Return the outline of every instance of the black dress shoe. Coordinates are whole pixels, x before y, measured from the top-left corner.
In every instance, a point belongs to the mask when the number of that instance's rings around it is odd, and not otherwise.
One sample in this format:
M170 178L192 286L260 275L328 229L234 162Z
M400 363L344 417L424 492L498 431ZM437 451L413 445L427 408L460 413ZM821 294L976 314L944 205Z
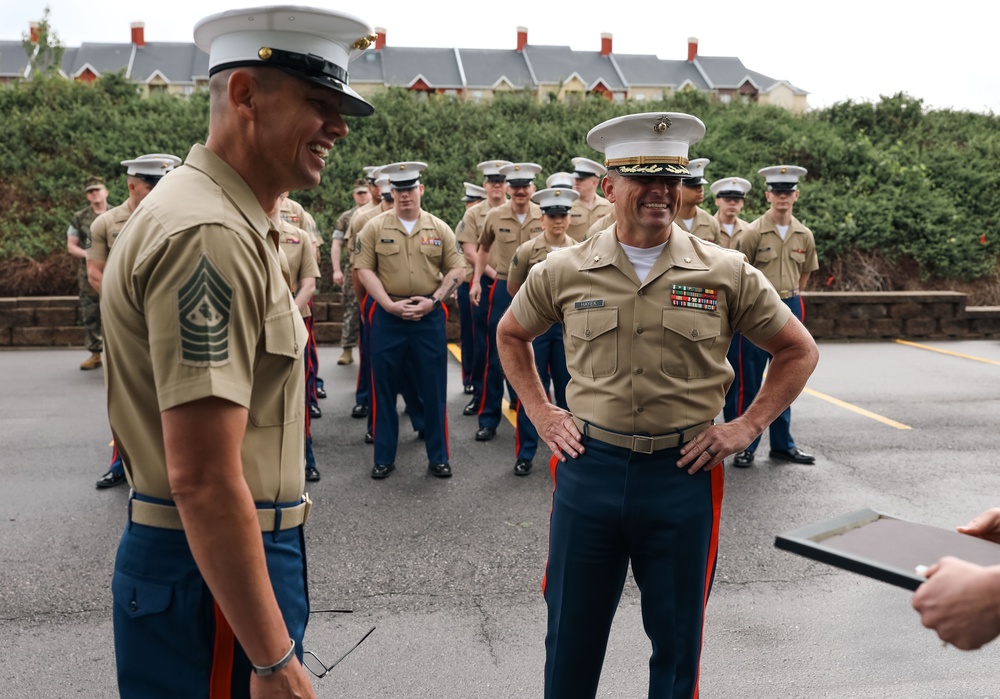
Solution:
M319 472L317 468L313 467L307 467L305 471L305 480L311 482L319 481L321 477Z
M524 476L529 474L533 466L532 460L528 459L518 459L515 464L514 469L514 474L518 476Z
M478 406L480 401L474 398L463 408L462 414L465 416L470 416L478 414Z
M744 451L735 455L733 462L733 466L739 468L747 468L751 467L754 461L754 452L748 451Z
M440 478L450 478L452 475L452 471L449 463L445 462L443 463L428 463L428 471L434 476Z
M374 438L372 432L368 431L367 433L366 431L364 438L364 442L367 444L373 444L374 442Z
M371 479L383 479L389 476L390 474L395 468L395 464L375 464L372 469L371 474Z
M463 390L466 395L472 395L474 391L474 386L470 384L466 384L465 386L464 384Z
M496 428L483 427L478 430L475 435L475 441L489 441L493 439L496 433Z
M96 481L96 488L101 489L114 487L126 482L126 476L122 473L116 473L109 470Z
M318 419L322 418L322 410L316 405L309 405L309 414L311 419Z
M369 414L369 410L368 406L361 404L356 404L351 411L351 417L358 419L367 417Z
M417 430L416 435L418 440L425 440L426 435L424 430Z
M328 397L324 387L316 387L316 395L318 399L325 399Z
M769 454L769 458L792 462L800 464L815 464L815 458L813 455L806 453L795 447L788 450L770 450Z

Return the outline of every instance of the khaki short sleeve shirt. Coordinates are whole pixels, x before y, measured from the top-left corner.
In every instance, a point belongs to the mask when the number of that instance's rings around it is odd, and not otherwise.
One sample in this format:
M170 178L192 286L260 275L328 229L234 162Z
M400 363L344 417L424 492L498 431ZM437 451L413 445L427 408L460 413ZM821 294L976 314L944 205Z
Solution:
M303 280L307 278L320 278L319 266L311 247L311 238L308 232L283 220L279 237L279 244L287 260L289 277L289 285L293 295L297 293ZM304 318L312 316L308 306L301 311Z
M381 203L370 203L359 207L355 213L351 218L344 236L345 243L343 244L347 247L350 262L353 264L357 249L357 236L367 222L376 216L385 213L381 207Z
M522 244L516 251L512 259L507 278L508 288L512 287L519 288L526 280L531 268L545 260L551 249L546 243L544 234ZM572 245L573 241L568 239L567 243Z
M588 230L584 239L588 239L608 228L615 222L615 213L613 207L610 212L595 221Z
M786 236L783 241L769 211L746 227L738 244L739 248L747 257L752 265L761 270L774 287L780 293L798 291L800 278L803 273L815 271L819 268L813 233L793 216Z
M541 208L532 202L522 224L508 202L489 211L484 222L479 244L489 248L489 263L497 272L497 278L506 280L510 263L514 253L520 245L542 233Z
M206 147L194 146L184 164L160 182L135 211L119 237L104 276L102 303L109 419L133 489L142 494L170 500L160 412L207 397L219 397L247 408L249 414L242 448L243 474L256 502L296 502L301 498L304 484L304 369L302 359L307 334L282 270L278 234L243 179Z
M696 207L695 212L695 216L692 222L692 227L690 233L702 239L710 242L717 243L720 234L721 228L717 219L712 215L700 207ZM678 220L674 222L686 231L683 221Z
M791 314L761 273L749 265L743 255L707 243L675 228L644 283L640 283L612 227L584 243L549 253L545 263L534 267L510 306L515 318L530 334L539 335L554 323L562 322L567 361L572 380L567 389L567 402L574 415L601 427L627 433L661 434L714 419L723 407L726 391L734 375L726 357L733 333L738 330L757 343L768 340L784 326Z
M715 218L719 223L720 230L717 242L720 246L729 249L739 249L739 245L742 235L748 224L740 218L736 218L733 227L733 231L732 236L727 232L716 214Z
M91 245L87 250L87 260L106 261L109 253L122 229L132 213L127 201L126 202L103 213L96 218L90 226L91 238Z
M464 269L465 263L454 234L450 227L440 219L423 210L409 235L394 211L390 211L369 221L360 232L356 245L355 268L375 271L387 294L397 299L430 295L439 287L442 276L453 269Z
M594 223L608 214L613 212L613 204L597 194L594 207L589 210L579 198L573 203L570 213L570 220L567 235L575 241L580 242L587 239L588 232Z

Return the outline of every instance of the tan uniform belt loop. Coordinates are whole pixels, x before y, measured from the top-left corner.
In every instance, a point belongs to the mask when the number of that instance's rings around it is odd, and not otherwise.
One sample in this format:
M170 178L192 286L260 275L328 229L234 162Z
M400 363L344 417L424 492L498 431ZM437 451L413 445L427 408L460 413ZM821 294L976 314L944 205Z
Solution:
M778 291L779 297L782 299L786 299L798 296L800 295L800 291L797 289L793 290L782 290Z
M130 503L131 522L156 528L176 530L184 530L178 510L174 506L144 501L133 498ZM308 518L312 503L306 493L301 503L294 506L281 508L280 530L288 530L305 524ZM276 508L257 509L257 514L261 531L266 533L275 529Z
M593 425L573 416L573 420L582 434L615 446L628 449L638 453L649 454L663 449L674 448L688 441L712 425L714 421L707 421L669 434L654 436L632 435L609 431Z

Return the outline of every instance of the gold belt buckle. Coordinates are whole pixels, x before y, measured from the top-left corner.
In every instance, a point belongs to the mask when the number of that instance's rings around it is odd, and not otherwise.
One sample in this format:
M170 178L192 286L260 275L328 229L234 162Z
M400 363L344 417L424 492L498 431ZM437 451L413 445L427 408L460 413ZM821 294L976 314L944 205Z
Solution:
M632 451L644 454L652 454L654 442L652 437L634 435L632 438Z

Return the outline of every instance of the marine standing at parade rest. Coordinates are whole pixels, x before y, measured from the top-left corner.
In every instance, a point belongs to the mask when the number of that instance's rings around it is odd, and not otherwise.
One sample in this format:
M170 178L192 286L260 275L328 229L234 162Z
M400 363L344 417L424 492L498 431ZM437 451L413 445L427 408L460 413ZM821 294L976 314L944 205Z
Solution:
M318 404L318 399L326 397L323 380L318 375L319 357L314 331L314 319L311 313L312 295L307 300L311 312L303 315L308 335L306 351L306 400L310 419L318 419L322 417L322 411ZM280 219L307 233L307 239L311 242L310 249L318 265L323 240L313 216L304 210L301 204L289 197L285 191L280 202ZM307 443L307 462L311 457L311 439ZM310 425L307 421L307 432Z
M627 115L602 123L588 133L588 144L606 155L609 172L601 187L615 207L617 224L584 243L550 253L544 263L532 269L497 332L504 366L539 434L553 452L554 489L544 593L548 611L544 696L548 699L587 699L596 695L609 632L630 564L641 595L643 626L652 643L648 695L660 699L692 699L697 696L704 613L716 562L723 479L722 458L743 448L801 391L817 360L816 344L759 272L741 256L671 227L678 210L689 145L704 135L704 125L695 117L675 112ZM725 358L731 334L738 329L773 353L775 362L756 401L738 421L712 426L733 374ZM550 402L540 383L532 356L532 339L561 321L571 379L567 391L569 412Z
M474 272L474 257L471 263L466 257L466 264L467 270L466 279L459 285L456 296L460 314L460 345L463 392L468 395L474 394L474 390L472 374L474 354L474 332L473 307L469 298L470 283ZM464 192L462 200L466 211L486 200L486 192L484 188L469 182L463 182ZM463 225L461 219L455 227L457 239L457 229ZM459 243L465 258L465 248L460 239Z
M720 234L716 243L727 249L737 249L741 234L748 224L739 216L744 206L746 197L752 187L751 183L745 179L737 177L731 177L711 183L710 189L715 196L715 203L717 210L715 217L720 227Z
M308 333L311 329L312 307L311 302L315 292L320 272L312 244L312 237L308 231L296 226L279 215L272 219L279 231L279 245L286 258L288 269L288 279L289 287L294 297L295 304L302 316ZM305 480L312 482L320 480L321 476L317 469L311 434L311 415L309 411L308 392L310 388L309 355L307 351L305 365L305 389L307 394L306 405L304 453ZM287 192L282 194L282 200L287 200ZM280 201L279 206L283 205L285 201Z
M104 273L102 303L107 320L106 361L109 418L133 491L112 581L115 651L121 697L315 696L300 662L308 609L303 527L310 505L303 488L305 326L287 284L277 228L271 218L281 192L316 187L329 150L349 131L341 115L366 116L374 110L348 84L347 62L375 40L370 26L348 15L319 9L277 6L224 12L201 20L194 29L195 44L209 56L210 123L207 143L193 146L186 160L141 203L121 232Z
M355 242L355 267L369 295L376 304L371 321L371 352L374 424L374 464L370 476L375 479L386 478L394 470L398 441L397 397L406 376L412 377L423 406L424 428L429 474L441 478L451 477L447 436L447 349L445 300L465 277L465 264L453 231L445 222L421 209L423 186L418 178L427 165L419 162L404 162L384 166L383 171L390 177L395 209L367 222Z
M138 205L159 181L165 175L183 162L177 156L165 154L147 154L134 159L120 162L126 167L128 195L126 202L99 215L90 226L91 244L87 251L87 275L91 287L100 295L104 270L110 251L127 220ZM127 482L120 452L113 443L112 461L108 469L95 483L98 489L110 488Z
M350 415L354 418L366 418L367 422L364 443L374 444L374 412L370 408L373 386L371 366L371 331L376 301L363 289L360 299L361 332L359 338L359 371L355 395L356 403ZM383 174L381 168L376 168L369 173L375 175L375 187L381 192L375 207L359 212L352 220L346 241L350 242L353 257L359 232L372 219L393 211L394 201L389 175ZM416 389L414 376L406 374L401 377L400 392L403 398L413 431L422 437L424 430L424 414L422 401ZM359 279L357 270L353 269L352 274Z
M544 262L550 252L575 244L574 240L567 235L572 206L579 198L578 192L561 187L541 190L532 197L532 201L539 205L542 212L543 233L521 245L512 258L507 280L508 290L513 296L524 283L531 268ZM552 385L552 400L561 408L568 409L566 401L566 388L570 378L566 364L566 356L561 324L556 323L532 341L534 360L542 386L548 395L550 380ZM519 404L517 410L517 427L515 475L524 476L531 472L538 443L538 433L526 415L523 406ZM552 182L552 176L546 182Z
M704 201L704 185L708 183L704 176L704 169L711 161L705 158L690 160L688 167L691 175L683 179L681 204L676 223L685 230L702 239L712 242L718 242L720 227L718 221L710 214L699 206Z
M736 176L711 183L710 189L715 196L715 203L717 210L715 217L720 227L720 233L716 242L722 247L729 249L738 249L741 234L748 224L738 216L744 205L746 196L752 187L748 180ZM744 389L744 381L743 348L748 347L756 349L752 344L742 338L741 333L735 333L731 341L727 358L734 370L734 379L727 392L723 413L726 422L735 419L750 402L745 400Z
M769 211L748 226L738 242L738 249L745 254L752 265L761 270L797 319L804 319L804 307L800 293L804 289L812 272L819 268L813 233L793 216L793 207L799 196L798 179L808 173L804 167L780 165L760 169L758 173L764 177L767 185L765 196L770 205ZM759 389L769 357L767 352L744 339L739 350L743 396L737 407L737 414L753 401ZM787 407L769 427L769 458L801 464L813 464L816 458L798 448L790 432L791 409ZM749 446L734 457L733 465L742 468L752 466L760 439L759 435Z
M480 238L474 279L470 293L473 303L486 303L488 311L488 333L483 395L478 414L478 429L475 435L476 441L489 441L494 437L501 418L504 382L504 377L496 346L496 329L503 314L509 306L511 297L507 289L507 277L511 259L519 246L542 233L541 210L531 199L535 192L534 180L542 167L533 163L512 163L501 168L511 197L509 202L490 211L485 220ZM490 266L497 272L488 299L480 299L478 295L481 288L478 282ZM511 406L516 407L516 393L508 382L508 390Z
M489 336L488 313L488 303L480 303L478 299L488 299L497 272L487 264L479 280L479 289L473 294L473 284L475 280L475 268L480 238L486 217L490 210L507 202L506 178L501 172L501 168L512 163L504 160L492 160L479 163L476 168L483 173L483 188L486 192L486 200L467 209L462 220L455 229L456 237L462 247L463 254L473 274L469 281L470 302L473 316L473 358L471 372L472 397L462 410L465 416L477 415L482 401L484 376L486 369L487 341Z
M78 283L81 319L85 329L85 347L92 355L80 364L80 370L92 370L102 366L101 354L103 347L99 295L89 283L86 260L91 241L90 227L95 218L108 210L107 198L108 194L103 178L98 177L88 177L85 182L85 192L89 205L73 214L67 233L67 250L72 256L80 259L77 278Z
M572 161L574 168L575 180L573 186L580 196L579 200L575 202L571 212L568 234L572 239L578 242L585 240L590 227L598 220L609 214L613 209L613 205L597 193L598 186L602 177L606 174L607 170L603 165L587 158L575 157Z
M354 214L363 206L371 202L371 194L365 179L356 179L354 185L352 196L355 206L341 213L335 223L331 243L331 261L333 269L333 283L341 288L343 303L343 319L340 345L343 351L337 361L338 365L347 365L353 363L353 349L358 345L360 321L357 296L354 291L352 268L349 255L343 256L344 241L347 229Z
M361 206L349 222L344 237L344 244L348 250L348 265L351 269L351 280L359 310L359 342L358 346L359 364L355 395L355 403L351 412L351 417L356 419L367 418L368 425L365 441L372 444L371 429L372 417L370 408L371 396L371 378L369 349L370 335L370 316L374 306L365 289L354 266L357 235L366 223L372 218L393 208L391 192L383 196L382 187L389 188L388 177L380 177L381 167L368 166L364 168L369 184L369 194L377 193L368 204Z

